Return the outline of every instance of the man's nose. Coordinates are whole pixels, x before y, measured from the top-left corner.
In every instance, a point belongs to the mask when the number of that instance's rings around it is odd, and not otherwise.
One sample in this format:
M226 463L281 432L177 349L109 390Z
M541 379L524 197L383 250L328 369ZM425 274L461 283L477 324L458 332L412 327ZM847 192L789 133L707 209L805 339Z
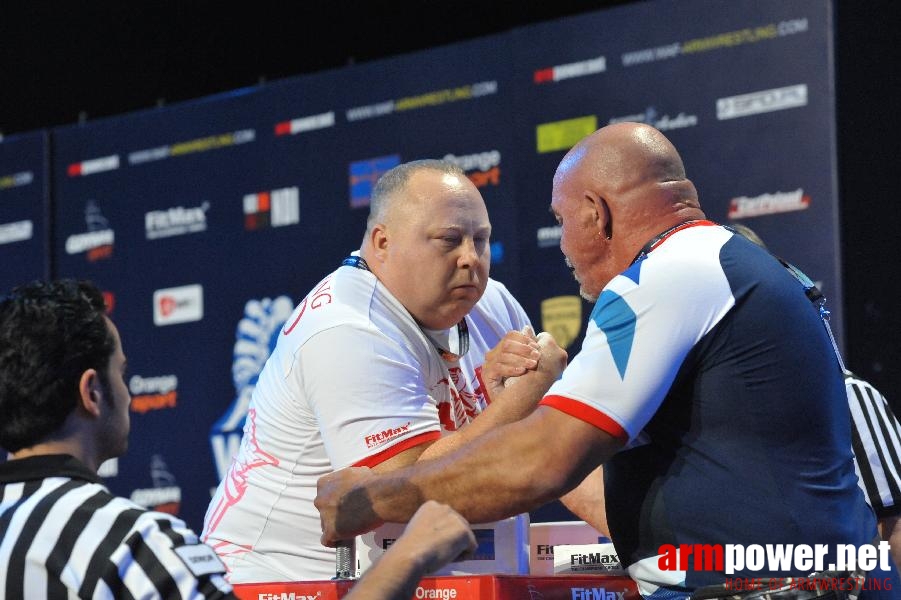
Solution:
M460 252L458 260L458 266L462 268L471 268L478 265L481 261L481 257L478 249L475 240L471 238L465 238L460 245Z

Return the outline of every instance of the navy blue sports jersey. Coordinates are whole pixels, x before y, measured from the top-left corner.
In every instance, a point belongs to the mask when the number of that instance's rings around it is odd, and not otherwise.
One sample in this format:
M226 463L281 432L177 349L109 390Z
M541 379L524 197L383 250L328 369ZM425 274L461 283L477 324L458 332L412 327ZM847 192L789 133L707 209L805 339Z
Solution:
M700 221L675 232L606 286L592 311L583 348L542 402L607 430L627 445L605 465L607 514L612 538L620 557L646 597L672 597L672 592L722 582L728 575L717 570L660 570L657 557L663 544L828 544L827 567L838 543L860 546L876 538L875 519L858 486L852 459L849 411L841 372L822 323L799 284L771 254L712 222ZM811 572L763 570L735 572L728 577L806 576Z

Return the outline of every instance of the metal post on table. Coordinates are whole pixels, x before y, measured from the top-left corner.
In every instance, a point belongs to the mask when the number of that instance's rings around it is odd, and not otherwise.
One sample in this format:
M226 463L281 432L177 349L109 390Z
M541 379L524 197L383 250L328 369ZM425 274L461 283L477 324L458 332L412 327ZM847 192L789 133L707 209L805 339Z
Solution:
M355 539L341 541L336 547L336 574L334 579L354 579L356 571L356 556Z

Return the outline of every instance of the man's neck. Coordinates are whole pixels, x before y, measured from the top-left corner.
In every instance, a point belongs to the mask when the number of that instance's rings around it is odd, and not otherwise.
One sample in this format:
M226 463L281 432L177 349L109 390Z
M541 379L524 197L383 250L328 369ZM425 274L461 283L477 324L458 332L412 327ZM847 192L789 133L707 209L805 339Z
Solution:
M38 456L66 454L73 456L94 472L98 470L101 461L95 457L93 452L89 452L82 444L67 439L65 440L55 440L42 442L28 448L24 448L11 454L10 457L13 460Z

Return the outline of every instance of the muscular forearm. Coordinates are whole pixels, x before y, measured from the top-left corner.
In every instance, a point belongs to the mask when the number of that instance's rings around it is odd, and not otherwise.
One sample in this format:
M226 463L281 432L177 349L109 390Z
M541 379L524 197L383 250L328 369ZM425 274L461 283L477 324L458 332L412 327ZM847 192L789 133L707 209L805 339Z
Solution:
M513 385L496 391L491 403L479 416L460 430L451 435L445 435L422 453L419 460L429 460L438 458L447 454L479 437L504 425L518 421L529 415L554 381L553 373L540 371L529 373L519 378Z
M373 521L407 521L422 502L431 498L450 505L471 522L488 522L530 510L567 492L620 446L614 438L590 425L550 408L540 406L531 416L483 436L450 455L417 464L396 473L366 481L365 488L356 488L344 499L351 504L343 508L370 512L376 516Z
M603 467L599 467L592 472L574 489L559 499L572 512L605 536L610 537L606 516L603 477Z

